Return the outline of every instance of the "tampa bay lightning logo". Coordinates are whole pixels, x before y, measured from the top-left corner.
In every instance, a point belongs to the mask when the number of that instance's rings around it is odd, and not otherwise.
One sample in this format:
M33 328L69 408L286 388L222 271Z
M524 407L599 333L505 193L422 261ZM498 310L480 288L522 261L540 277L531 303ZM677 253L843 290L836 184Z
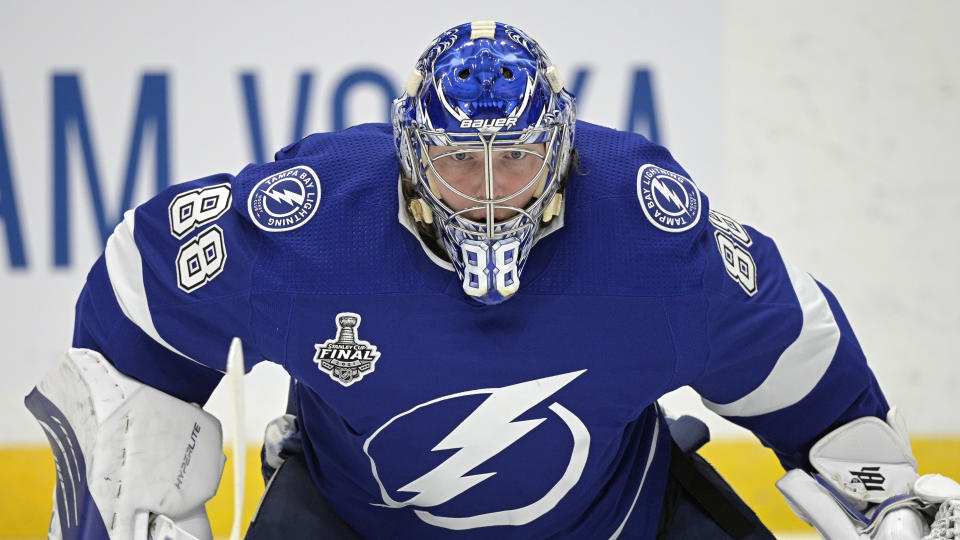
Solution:
M699 221L701 212L701 198L699 190L692 181L672 171L650 164L644 164L637 173L637 194L647 219L656 227L667 232L682 232L690 229Z
M424 522L442 528L457 530L530 523L551 510L574 488L583 473L589 455L590 433L578 416L556 401L546 405L542 403L587 371L582 370L501 387L467 391L442 397L423 403L395 416L380 427L365 441L363 449L370 461L372 473L380 489L382 501L370 504L396 509L412 506L414 514ZM436 433L437 426L448 426L449 433L439 441L417 436Z
M316 212L321 193L320 186L316 173L309 167L300 165L274 174L259 181L251 191L248 200L248 213L256 226L270 232L288 231L302 226L310 220Z

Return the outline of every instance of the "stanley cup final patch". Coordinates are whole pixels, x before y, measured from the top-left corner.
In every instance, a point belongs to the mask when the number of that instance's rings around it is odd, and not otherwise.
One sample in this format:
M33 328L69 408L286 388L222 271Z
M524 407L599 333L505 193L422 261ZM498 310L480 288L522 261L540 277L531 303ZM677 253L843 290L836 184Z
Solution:
M256 226L268 232L277 232L293 230L306 224L315 214L320 198L320 185L316 173L309 167L301 165L274 174L259 181L251 191L248 200L248 214Z
M699 221L701 210L701 199L699 190L691 180L672 171L650 164L644 164L637 173L637 194L647 219L656 227L667 232L682 232L690 229Z
M315 345L316 352L314 360L320 370L329 374L331 378L346 387L361 379L374 371L375 363L380 355L375 346L366 341L357 339L357 330L361 321L361 315L354 313L344 312L336 315L337 333L335 339L325 341L324 343Z

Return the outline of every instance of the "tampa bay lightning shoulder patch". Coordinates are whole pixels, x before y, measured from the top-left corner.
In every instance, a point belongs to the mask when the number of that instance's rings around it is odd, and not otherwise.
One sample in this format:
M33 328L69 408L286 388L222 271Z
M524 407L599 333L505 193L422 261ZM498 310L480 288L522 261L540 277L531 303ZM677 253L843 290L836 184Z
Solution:
M259 181L251 190L248 200L248 214L256 226L268 232L277 232L293 230L306 224L315 214L321 196L319 180L315 172L310 167L299 165L274 174Z
M699 190L691 180L679 174L652 164L645 164L637 172L637 194L645 215L652 225L664 231L678 233L691 229L699 222L701 211L701 198Z

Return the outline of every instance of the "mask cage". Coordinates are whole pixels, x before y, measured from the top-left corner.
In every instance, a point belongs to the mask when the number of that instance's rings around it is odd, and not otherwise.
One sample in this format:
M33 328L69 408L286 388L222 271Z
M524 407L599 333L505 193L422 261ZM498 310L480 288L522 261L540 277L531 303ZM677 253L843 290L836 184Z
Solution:
M546 206L555 193L559 183L558 172L559 147L562 141L563 126L555 124L542 127L531 127L515 132L491 132L457 133L413 127L404 130L404 144L406 144L419 192L440 219L440 227L452 229L470 238L491 240L519 233L521 228L535 227ZM493 193L494 172L492 168L492 158L495 152L518 151L533 155L542 160L540 167L522 187L500 198L481 198L470 195L452 185L437 169L434 162L444 157L461 152L484 153L484 171L487 195ZM434 178L452 192L475 204L460 210L453 210L429 187L428 169ZM501 204L530 188L538 182L543 182L544 186L524 208ZM434 145L455 147L454 149L429 158L427 148ZM516 214L501 221L495 221L495 209L506 209ZM470 212L486 210L486 219L482 223L467 217ZM545 149L543 153L517 146L536 143L545 142Z

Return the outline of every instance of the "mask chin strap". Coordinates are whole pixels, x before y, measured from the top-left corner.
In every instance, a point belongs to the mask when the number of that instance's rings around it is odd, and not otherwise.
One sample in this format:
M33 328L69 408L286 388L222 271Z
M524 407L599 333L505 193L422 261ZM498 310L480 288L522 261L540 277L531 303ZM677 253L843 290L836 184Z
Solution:
M544 210L541 220L545 224L550 222L553 217L557 216L561 213L562 207L563 195L558 191L553 197Z
M433 224L434 220L433 217L433 213L429 206L423 199L417 198L411 198L409 204L409 209L411 214L416 221L427 224Z

